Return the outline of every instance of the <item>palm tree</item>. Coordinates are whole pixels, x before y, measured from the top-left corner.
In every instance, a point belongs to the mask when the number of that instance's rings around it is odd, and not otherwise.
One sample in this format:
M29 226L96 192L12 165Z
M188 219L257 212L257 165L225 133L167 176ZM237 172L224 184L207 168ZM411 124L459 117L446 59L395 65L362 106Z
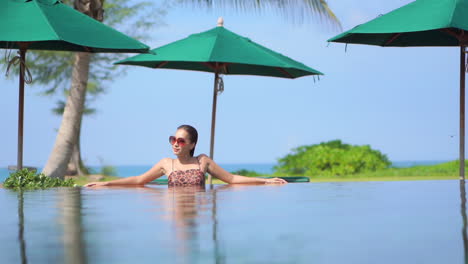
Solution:
M63 117L52 152L42 172L51 177L64 178L69 161L77 142L81 126L81 121L84 108L90 63L91 53L77 52L75 55L72 74L71 87L67 99L63 113ZM103 4L103 0L74 0L74 8L83 13L97 20L102 22L104 13Z
M84 175L89 173L88 170L84 164L81 157L81 147L80 140L81 128L78 133L77 139L73 149L71 157L67 167L66 175ZM51 109L53 113L59 116L63 116L64 111L66 103L62 100L58 100L56 108ZM85 101L85 104L82 117L92 115L96 113L96 109L87 107ZM79 120L81 127L81 120ZM89 93L89 90L86 92Z
M84 107L91 55L88 53L76 53L72 73L72 81L70 90L64 110L62 121L60 126L52 152L44 168L43 173L51 177L56 177L63 178L66 172L67 168L79 135L81 124L81 118L84 111ZM326 0L260 0L256 1L236 0L221 0L217 1L211 0L200 1L188 0L179 0L179 2L190 4L202 8L232 8L239 11L273 9L277 11L288 19L297 20L301 21L305 18L316 16L322 21L324 20L340 27L338 20L328 6ZM99 21L103 21L104 7L103 9L104 0L74 0L74 7L81 12Z

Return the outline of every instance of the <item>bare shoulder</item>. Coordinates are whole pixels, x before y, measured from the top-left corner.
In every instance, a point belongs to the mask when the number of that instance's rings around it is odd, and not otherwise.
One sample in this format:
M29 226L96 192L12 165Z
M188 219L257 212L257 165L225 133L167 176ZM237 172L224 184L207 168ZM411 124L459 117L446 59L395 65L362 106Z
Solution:
M172 159L170 158L163 158L158 162L155 164L154 164L152 169L156 169L160 170L164 173L167 169L171 167Z
M198 161L199 161L200 166L205 173L208 172L209 166L211 162L211 160L208 156L204 154L201 154L197 156Z
M172 168L171 167L173 160L172 158L164 158L160 160L157 164L158 165L165 170L168 168Z
M200 162L207 163L208 163L212 160L205 154L201 154L197 156L197 158Z
M167 158L169 157L165 158L164 158L159 161L159 163L163 164L167 164L172 163L173 159L171 158Z

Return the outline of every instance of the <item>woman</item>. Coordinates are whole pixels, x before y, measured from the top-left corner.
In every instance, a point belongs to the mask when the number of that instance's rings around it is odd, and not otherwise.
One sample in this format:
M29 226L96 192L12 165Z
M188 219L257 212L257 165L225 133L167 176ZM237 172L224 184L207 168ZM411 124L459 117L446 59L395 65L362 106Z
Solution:
M141 175L105 182L92 182L85 185L85 187L111 186L118 185L143 185L152 181L164 175L168 175L168 186L184 186L205 185L205 173L208 173L217 178L229 184L236 184L241 183L245 184L252 183L279 184L287 183L284 179L278 178L269 179L248 177L232 174L223 169L207 156L203 154L196 157L193 156L198 137L196 129L188 125L179 126L174 136L169 136L169 141L172 146L173 151L177 159L165 158L160 161L149 170Z

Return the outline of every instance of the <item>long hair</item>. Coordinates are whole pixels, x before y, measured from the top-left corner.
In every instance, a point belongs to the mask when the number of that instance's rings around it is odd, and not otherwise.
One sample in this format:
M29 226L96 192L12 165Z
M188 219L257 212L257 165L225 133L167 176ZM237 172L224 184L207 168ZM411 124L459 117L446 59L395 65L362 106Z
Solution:
M190 154L193 158L194 154L195 148L198 138L198 134L197 130L193 127L189 125L182 125L178 127L177 130L182 129L184 129L188 134L190 138L190 141L195 144L194 148L190 151Z

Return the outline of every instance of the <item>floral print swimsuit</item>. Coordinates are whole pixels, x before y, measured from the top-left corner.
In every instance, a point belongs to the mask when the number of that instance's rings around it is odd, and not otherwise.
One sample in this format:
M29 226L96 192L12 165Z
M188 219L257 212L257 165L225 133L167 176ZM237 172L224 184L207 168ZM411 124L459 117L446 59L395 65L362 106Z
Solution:
M172 160L172 172L169 174L168 179L168 185L171 186L192 186L196 185L203 186L205 183L205 173L201 170L199 161L197 159L199 167L198 169L178 170L174 170L174 160Z

